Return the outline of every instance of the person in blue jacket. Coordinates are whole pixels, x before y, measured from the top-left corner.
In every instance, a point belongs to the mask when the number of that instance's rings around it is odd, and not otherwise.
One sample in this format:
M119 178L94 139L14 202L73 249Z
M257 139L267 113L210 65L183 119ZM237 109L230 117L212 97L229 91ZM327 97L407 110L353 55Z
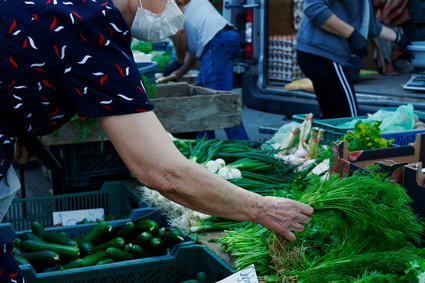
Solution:
M172 38L176 49L176 60L172 61L165 69L163 75L167 76L172 73L177 81L181 79L195 64L199 59L200 65L200 70L195 85L217 90L230 91L233 87L233 62L240 50L241 44L241 38L239 33L215 8L208 0L193 0L185 2L181 1L180 5L184 12L185 18L184 29L179 32ZM248 140L249 138L246 130L242 121L239 126L224 129L226 133L227 138L238 140ZM199 138L205 136L209 138L215 138L215 131L197 132Z
M299 66L305 75L312 81L317 99L322 113L322 118L349 117L358 116L358 106L352 81L349 75L346 65L350 58L354 56L361 58L368 56L368 35L396 43L402 52L409 56L406 46L411 42L404 35L384 26L376 20L374 13L372 2L368 0L304 0L304 15L299 29L297 33L297 58Z

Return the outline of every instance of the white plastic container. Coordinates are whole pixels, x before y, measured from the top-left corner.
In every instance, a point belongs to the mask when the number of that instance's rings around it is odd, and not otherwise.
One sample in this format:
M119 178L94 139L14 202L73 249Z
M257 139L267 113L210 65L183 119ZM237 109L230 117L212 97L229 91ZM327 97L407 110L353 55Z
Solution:
M425 41L413 41L412 44L407 47L407 49L413 53L414 57L412 60L412 64L416 67L425 68Z

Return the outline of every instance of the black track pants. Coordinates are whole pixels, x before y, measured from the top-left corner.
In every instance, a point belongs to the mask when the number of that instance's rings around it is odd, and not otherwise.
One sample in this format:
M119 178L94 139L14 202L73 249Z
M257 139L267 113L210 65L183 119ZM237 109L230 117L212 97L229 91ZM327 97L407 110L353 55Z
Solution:
M358 107L354 89L350 76L346 68L326 58L307 53L301 51L297 51L297 59L300 67L304 74L312 81L317 99L322 113L322 118L351 117L358 116Z

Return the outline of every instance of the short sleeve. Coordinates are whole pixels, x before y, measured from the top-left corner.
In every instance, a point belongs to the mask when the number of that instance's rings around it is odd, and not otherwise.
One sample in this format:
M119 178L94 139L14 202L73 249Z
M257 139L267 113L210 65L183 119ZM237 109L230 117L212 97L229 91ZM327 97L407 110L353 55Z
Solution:
M62 85L75 105L76 110L81 119L149 111L154 108L149 102L141 79L141 75L135 62L130 48L131 36L127 25L118 10L114 8L101 11L88 20L81 21L73 26L69 26L70 31L61 32L61 38L65 38L57 49L60 60L58 71ZM74 19L78 20L79 16L75 15Z

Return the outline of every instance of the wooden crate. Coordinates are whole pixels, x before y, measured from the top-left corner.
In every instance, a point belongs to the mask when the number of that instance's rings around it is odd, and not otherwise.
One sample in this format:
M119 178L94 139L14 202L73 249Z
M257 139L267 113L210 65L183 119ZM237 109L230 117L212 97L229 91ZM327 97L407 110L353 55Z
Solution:
M187 83L169 83L156 86L156 97L149 100L154 106L154 111L166 130L171 133L178 133L220 129L236 126L240 124L242 111L242 104L240 94L236 92L222 91L218 91L206 88L194 86ZM99 123L95 120L90 120L84 125L85 129L81 129L81 121L69 122L62 127L57 131L41 138L42 142L46 145L55 145L108 140Z

